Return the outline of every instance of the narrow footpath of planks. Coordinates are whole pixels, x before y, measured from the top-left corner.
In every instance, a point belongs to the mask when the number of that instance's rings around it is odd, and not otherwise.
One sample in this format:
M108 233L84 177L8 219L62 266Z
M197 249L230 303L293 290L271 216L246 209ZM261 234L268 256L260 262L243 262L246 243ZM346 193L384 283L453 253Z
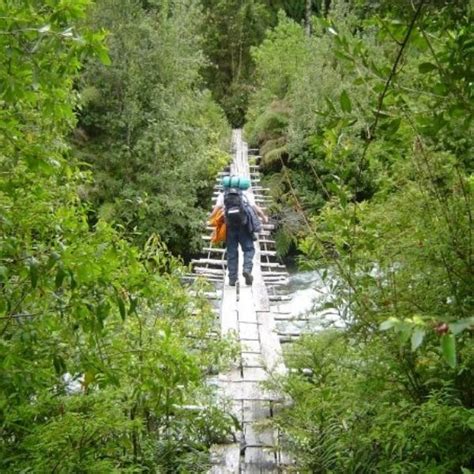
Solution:
M272 375L287 373L281 350L280 339L275 324L275 319L282 316L272 312L270 302L275 298L274 289L288 282L288 274L284 266L275 261L276 255L274 248L275 243L270 237L273 226L269 225L264 228L257 241L253 272L254 280L252 286L246 286L241 275L236 287L230 287L227 282L225 249L209 246L209 236L205 236L204 257L192 261L193 273L190 277L199 275L215 284L216 290L208 296L213 299L220 297L220 330L223 335L232 334L236 336L241 348L239 359L228 372L219 374L215 381L222 395L229 399L233 414L240 424L240 431L234 433L234 442L214 446L211 455L212 468L210 472L214 474L235 473L286 473L293 464L282 451L280 435L271 427L269 420L285 402L281 395L265 388L262 383ZM250 177L252 184L251 190L258 204L263 205L270 201L265 195L266 189L254 184L260 181L256 156L251 160L255 163L249 164L247 144L242 141L241 130L233 130L233 161L230 169L220 173L215 186L214 203L221 188L220 183L221 177L229 174ZM243 260L240 253L239 260L240 268Z

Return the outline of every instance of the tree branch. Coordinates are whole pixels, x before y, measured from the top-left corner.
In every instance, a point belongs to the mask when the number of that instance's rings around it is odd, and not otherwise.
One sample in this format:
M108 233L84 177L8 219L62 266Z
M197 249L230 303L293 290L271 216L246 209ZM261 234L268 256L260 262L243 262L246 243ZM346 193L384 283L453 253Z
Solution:
M401 59L404 51L409 41L410 37L415 25L417 20L420 15L426 0L421 0L417 8L406 33L403 41L401 45L397 56L395 61L393 65L389 76L386 81L384 89L381 94L378 101L377 111L374 124L372 126L370 132L370 138L374 136L377 127L380 114L386 94L393 79L397 72L397 69Z

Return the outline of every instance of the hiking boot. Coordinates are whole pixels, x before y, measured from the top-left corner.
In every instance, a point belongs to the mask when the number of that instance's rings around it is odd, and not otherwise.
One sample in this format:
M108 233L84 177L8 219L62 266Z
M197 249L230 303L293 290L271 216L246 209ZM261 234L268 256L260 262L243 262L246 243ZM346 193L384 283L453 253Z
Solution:
M252 285L253 279L253 277L250 272L248 272L244 271L243 274L245 281L246 285Z

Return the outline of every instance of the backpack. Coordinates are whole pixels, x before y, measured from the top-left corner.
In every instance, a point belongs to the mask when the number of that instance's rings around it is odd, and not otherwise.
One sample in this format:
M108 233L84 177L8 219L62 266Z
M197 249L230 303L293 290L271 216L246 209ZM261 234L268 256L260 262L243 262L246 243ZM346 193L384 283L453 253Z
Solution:
M227 226L231 227L235 227L244 226L247 224L247 214L245 211L245 204L241 189L233 187L225 190L224 197L225 217Z

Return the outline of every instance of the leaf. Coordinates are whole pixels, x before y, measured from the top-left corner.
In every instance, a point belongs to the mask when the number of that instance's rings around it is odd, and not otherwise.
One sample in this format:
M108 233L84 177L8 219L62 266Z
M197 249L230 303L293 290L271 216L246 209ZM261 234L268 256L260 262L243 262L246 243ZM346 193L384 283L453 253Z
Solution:
M337 111L336 110L336 109L332 101L327 97L325 97L325 101L328 106L329 109L333 112Z
M340 97L340 101L341 107L344 112L350 113L352 110L352 105L349 96L345 90L343 90Z
M136 315L136 311L138 303L138 298L130 297L130 302L129 313L135 313Z
M109 55L106 49L104 48L102 48L97 51L97 55L99 59L102 63L103 64L107 66L111 64L111 60Z
M57 375L61 375L66 372L66 364L64 358L60 355L55 355L53 358L53 364Z
M72 270L69 270L68 272L70 277L71 283L71 289L73 290L77 287L77 283L75 279L74 274Z
M73 29L74 28L70 27L60 33L61 36L66 38L70 38L74 36Z
M474 431L474 415L472 416L468 419L467 424L470 429Z
M451 106L448 111L450 117L453 118L461 118L465 115L466 111L466 109L462 106L458 104L454 104L456 105Z
M398 130L400 126L401 122L401 118L396 118L388 123L386 127L386 132L391 135L395 134Z
M438 95L445 96L448 92L448 90L446 86L442 83L436 83L432 88L433 93L437 94Z
M459 320L449 324L449 329L451 330L452 334L456 335L467 329L471 327L474 327L474 317L470 317L460 320Z
M326 188L334 194L338 194L340 190L336 183L332 182L330 182L326 184Z
M49 271L50 270L54 267L60 259L60 255L58 253L54 252L52 252L49 257L48 260L46 269Z
M424 329L417 327L416 327L413 332L411 338L411 345L412 351L416 351L417 348L422 344L425 334L426 333Z
M120 313L122 320L125 320L126 316L126 309L125 304L123 300L120 296L117 295L117 300L119 308Z
M45 33L49 32L51 29L51 25L47 24L38 29L38 32L42 34Z
M441 347L443 356L445 360L451 368L456 368L456 357L455 338L453 334L444 334L441 338Z
M427 62L420 64L418 67L419 72L424 74L432 71L438 68L437 67L437 66L431 63Z
M63 267L61 265L56 272L55 281L55 288L58 289L61 287L65 277L66 277L66 272L65 272Z
M383 331L387 330L392 328L399 323L399 320L396 318L389 318L389 319L381 323L379 327L380 330Z
M95 373L91 371L86 371L84 375L84 389L87 390L87 389L91 383L93 383L95 379Z
M0 265L0 282L4 282L7 280L8 276L8 271L7 267Z
M38 260L33 257L29 261L29 272L32 288L36 288L38 280L39 270L39 264Z
M108 317L110 309L110 305L107 301L103 301L98 304L98 305L96 309L96 315L98 322L99 322L101 327L103 327L103 321Z

